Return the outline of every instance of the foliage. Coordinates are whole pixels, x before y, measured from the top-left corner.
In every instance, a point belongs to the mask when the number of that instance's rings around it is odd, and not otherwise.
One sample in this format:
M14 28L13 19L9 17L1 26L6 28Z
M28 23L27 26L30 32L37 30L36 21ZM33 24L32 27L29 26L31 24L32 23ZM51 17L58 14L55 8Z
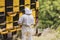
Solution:
M50 27L51 28L55 28L56 29L60 24L60 0L39 0L40 4L39 11L39 20L40 24L39 27L42 28Z

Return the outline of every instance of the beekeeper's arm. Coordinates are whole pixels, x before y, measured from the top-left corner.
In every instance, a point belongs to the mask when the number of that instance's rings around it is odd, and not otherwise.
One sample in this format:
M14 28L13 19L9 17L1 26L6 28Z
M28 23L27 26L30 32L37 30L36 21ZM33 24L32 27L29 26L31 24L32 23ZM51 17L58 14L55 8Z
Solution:
M18 23L20 27L22 27L23 21L23 16L19 18Z

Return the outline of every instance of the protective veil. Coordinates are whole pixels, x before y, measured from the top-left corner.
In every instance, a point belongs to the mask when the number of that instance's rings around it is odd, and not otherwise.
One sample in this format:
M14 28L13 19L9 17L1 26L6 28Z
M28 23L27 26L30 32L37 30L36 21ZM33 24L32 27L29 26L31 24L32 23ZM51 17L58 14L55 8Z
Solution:
M32 31L34 23L34 19L32 15L31 16L32 10L28 9L30 8L25 8L25 13L26 14L22 15L23 16L19 18L18 24L22 25L22 40L34 40L32 39L32 35L33 29Z

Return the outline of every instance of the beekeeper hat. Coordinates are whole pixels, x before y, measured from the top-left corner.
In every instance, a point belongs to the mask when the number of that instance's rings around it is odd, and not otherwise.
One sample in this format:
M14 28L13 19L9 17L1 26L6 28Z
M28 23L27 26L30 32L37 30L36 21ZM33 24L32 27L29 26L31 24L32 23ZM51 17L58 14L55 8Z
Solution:
M28 8L25 8L25 14L31 14L32 12L33 11Z

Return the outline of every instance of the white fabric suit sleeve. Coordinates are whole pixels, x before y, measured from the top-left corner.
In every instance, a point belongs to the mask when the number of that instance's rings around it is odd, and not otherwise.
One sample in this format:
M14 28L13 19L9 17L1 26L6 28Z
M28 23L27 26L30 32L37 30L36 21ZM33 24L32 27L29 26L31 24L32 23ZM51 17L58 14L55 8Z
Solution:
M18 21L18 24L22 25L23 23L23 17L20 17Z

